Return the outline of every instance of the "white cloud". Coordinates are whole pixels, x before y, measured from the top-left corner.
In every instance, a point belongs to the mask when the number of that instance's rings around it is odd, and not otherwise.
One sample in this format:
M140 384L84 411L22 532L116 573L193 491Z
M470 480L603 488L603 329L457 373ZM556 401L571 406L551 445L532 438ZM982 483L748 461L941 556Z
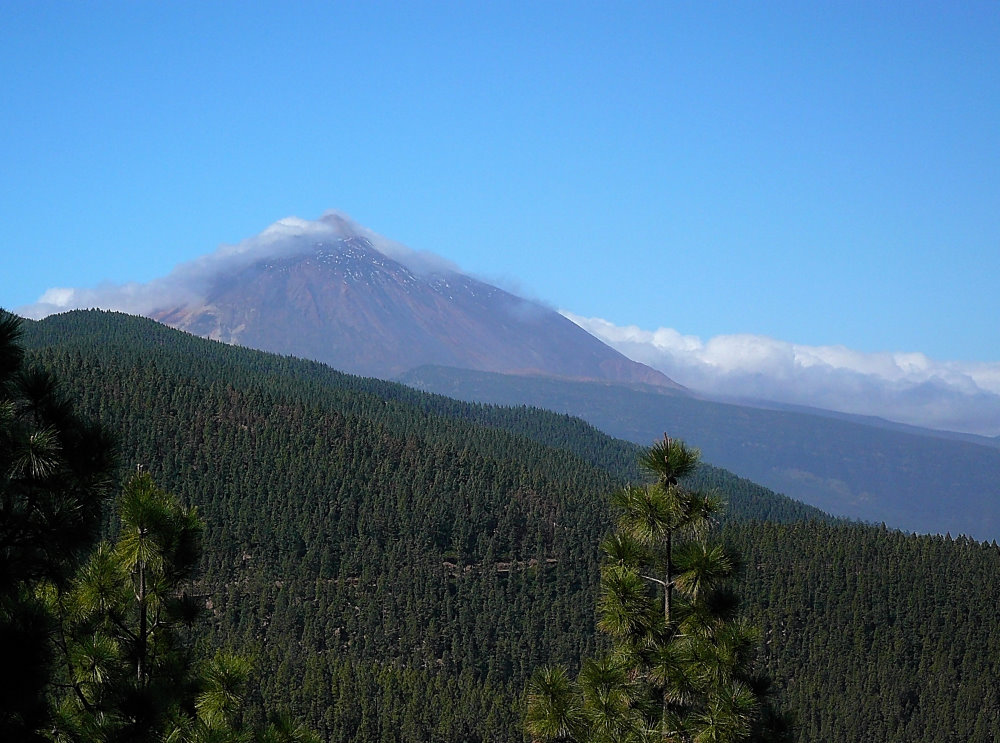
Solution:
M447 273L460 272L456 265L432 253L413 250L389 239L355 222L347 215L337 211L328 211L318 220L307 220L292 216L277 221L258 234L235 245L222 245L214 252L176 266L169 275L146 283L105 284L92 288L49 288L34 304L16 309L19 315L35 319L74 309L101 308L148 316L157 310L176 307L203 300L212 281L222 275L236 271L263 259L286 257L311 251L318 245L356 236L367 238L376 249L418 274Z
M118 310L132 314L145 315L158 308L175 306L198 300L201 295L195 289L193 283L187 282L175 272L169 276L144 284L133 282L125 284L103 284L93 288L49 288L36 303L16 310L22 316L34 319L40 319L49 315L74 309L89 309L94 308Z
M903 423L994 436L1000 433L1000 363L974 363L933 360L922 353L867 353L840 346L806 346L755 335L724 335L705 340L667 328L646 330L633 326L617 326L599 318L585 318L563 310L564 316L632 359L648 364L693 390L715 396L750 399L816 407L848 413L877 416Z

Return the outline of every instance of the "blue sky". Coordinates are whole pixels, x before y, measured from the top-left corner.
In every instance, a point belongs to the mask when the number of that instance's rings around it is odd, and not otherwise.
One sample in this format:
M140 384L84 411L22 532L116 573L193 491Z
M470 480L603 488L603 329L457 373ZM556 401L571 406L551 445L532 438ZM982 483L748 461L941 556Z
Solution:
M584 317L647 329L668 328L700 338L746 333L812 346L840 345L866 352L918 351L940 360L1000 362L1000 3L560 3L230 3L22 2L0 4L0 305L16 308L35 301L50 287L93 287L103 282L148 281L225 243L237 243L289 214L312 219L332 208L413 249L439 253L467 271Z

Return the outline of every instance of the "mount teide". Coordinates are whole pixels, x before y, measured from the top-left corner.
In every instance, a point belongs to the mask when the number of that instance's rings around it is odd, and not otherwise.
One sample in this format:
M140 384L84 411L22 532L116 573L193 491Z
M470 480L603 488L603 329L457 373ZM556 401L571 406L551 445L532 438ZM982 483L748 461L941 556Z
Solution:
M149 314L165 324L199 335L229 343L317 360L355 374L391 379L415 367L430 364L504 373L651 385L664 390L683 389L665 375L621 355L554 311L457 272L411 268L383 252L354 225L338 215L328 215L318 222L301 222L304 231L273 241L270 254L234 263L210 276L202 300L160 309Z

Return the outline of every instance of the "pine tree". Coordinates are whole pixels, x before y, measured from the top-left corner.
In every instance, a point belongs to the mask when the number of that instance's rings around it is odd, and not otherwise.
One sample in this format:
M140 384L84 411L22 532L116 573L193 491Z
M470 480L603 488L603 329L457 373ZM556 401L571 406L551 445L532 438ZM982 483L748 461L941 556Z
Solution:
M785 740L790 732L787 719L776 714L768 700L769 680L755 669L756 631L738 617L736 599L731 586L738 569L738 557L711 536L711 527L723 507L718 496L685 489L681 481L698 468L698 452L666 437L643 453L639 464L656 478L654 483L621 489L612 498L619 515L616 530L604 540L598 628L610 637L610 650L598 658L585 660L575 682L563 668L541 669L529 681L526 729L536 742L574 741L580 743L647 741L694 743Z
M6 668L18 671L0 674L0 740L36 740L49 715L46 693L53 662L49 638L53 618L37 594L42 585L65 586L97 537L103 501L110 495L115 452L110 436L101 428L78 417L49 374L25 367L21 341L21 319L0 309L0 643Z
M52 737L60 741L133 741L164 740L170 743L191 743L248 739L252 731L243 727L242 717L251 668L246 658L220 650L209 660L196 660L193 628L205 599L190 593L200 554L203 525L194 508L183 508L173 496L157 487L149 473L138 472L126 484L116 504L121 526L116 542L102 542L65 594L52 589L48 599L60 622L57 642L66 671L57 686L63 690ZM264 741L314 740L309 732L282 717L256 735Z

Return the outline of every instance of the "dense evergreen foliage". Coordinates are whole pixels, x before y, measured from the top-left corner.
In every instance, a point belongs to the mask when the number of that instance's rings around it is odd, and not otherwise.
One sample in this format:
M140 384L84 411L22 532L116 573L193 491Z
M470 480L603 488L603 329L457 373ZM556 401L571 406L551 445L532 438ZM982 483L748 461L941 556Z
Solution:
M46 693L54 662L48 637L55 620L38 593L50 585L56 589L65 587L97 537L103 501L110 492L114 467L112 442L103 429L77 414L71 401L60 393L51 375L25 364L20 342L21 328L17 318L0 311L0 640L6 672L0 675L0 740L32 740L51 715Z
M330 741L522 740L522 691L533 668L563 662L575 673L579 659L599 651L594 626L600 566L597 546L613 524L605 496L637 477L635 448L564 416L533 410L462 404L393 384L339 374L321 365L254 352L193 338L144 320L109 313L77 312L25 325L31 360L55 372L83 412L120 434L125 467L141 464L186 506L196 505L206 524L200 593L206 594L210 624L201 641L251 654L264 680L252 693L291 710ZM764 631L764 663L781 688L781 705L798 709L800 740L990 740L997 727L997 701L988 694L973 704L971 694L1000 686L997 670L1000 630L991 603L1000 592L1000 557L995 546L907 536L872 527L842 524L722 471L702 467L691 485L719 488L729 501L730 522L724 533L746 558L745 610Z
M745 585L754 587L755 595L747 597L748 616L763 631L767 669L784 688L783 703L797 713L801 741L876 740L897 743L916 741L996 741L1000 732L1000 619L996 604L1000 591L1000 547L963 538L907 535L882 528L805 523L797 524L730 524L725 536L745 556Z

